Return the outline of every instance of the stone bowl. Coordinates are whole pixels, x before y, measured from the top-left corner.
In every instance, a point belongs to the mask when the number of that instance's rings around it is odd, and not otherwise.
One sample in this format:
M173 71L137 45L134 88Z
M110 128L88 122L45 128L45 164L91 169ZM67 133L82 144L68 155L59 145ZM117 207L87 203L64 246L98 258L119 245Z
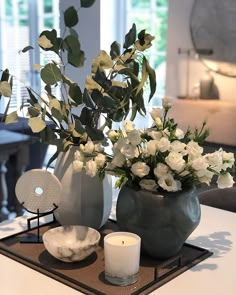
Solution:
M83 260L96 250L98 244L101 237L98 231L90 227L82 226L76 226L62 226L51 229L44 233L42 237L44 245L47 250L51 255L60 260L66 262L71 262Z

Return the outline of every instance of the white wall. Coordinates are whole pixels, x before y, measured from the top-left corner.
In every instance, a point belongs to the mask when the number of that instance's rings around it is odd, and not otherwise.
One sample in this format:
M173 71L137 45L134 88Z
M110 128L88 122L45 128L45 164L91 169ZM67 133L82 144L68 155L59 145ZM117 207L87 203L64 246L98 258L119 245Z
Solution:
M192 7L194 0L169 0L169 13L168 22L167 45L167 62L166 95L176 97L179 95L186 95L186 55L178 55L178 48L194 48L191 39L189 25L189 20ZM236 102L236 78L230 78L214 73L213 74L215 81L220 93L220 98L223 100L228 100ZM190 64L190 72L189 93L193 87L200 79L207 69L197 59L196 61L193 55Z

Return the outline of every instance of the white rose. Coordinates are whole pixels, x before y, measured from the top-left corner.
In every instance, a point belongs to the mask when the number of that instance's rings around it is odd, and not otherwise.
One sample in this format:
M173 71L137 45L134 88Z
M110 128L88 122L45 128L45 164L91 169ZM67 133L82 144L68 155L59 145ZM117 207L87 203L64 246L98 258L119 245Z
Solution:
M134 129L135 130L130 131L128 134L128 136L127 136L130 143L135 146L140 144L142 139L141 138L139 131Z
M196 142L191 140L187 145L186 147L188 155L190 160L198 157L202 154L203 150L203 148L199 146L200 145Z
M112 129L108 131L107 134L108 138L112 141L113 141L117 140L119 136L117 132L114 130Z
M156 176L156 177L160 178L167 174L169 170L169 167L166 165L162 163L158 163L156 167L155 169L154 167L154 173Z
M232 168L234 164L235 160L234 155L232 152L226 153L228 152L223 151L223 164L222 169L225 170L228 168Z
M157 182L156 184L155 180L149 179L142 179L139 183L140 187L145 190L152 191L156 191L158 187Z
M218 150L220 151L217 151L213 153L206 154L205 157L209 165L213 169L218 172L220 172L222 170L223 162L223 155L222 150Z
M169 154L165 159L166 163L168 164L170 168L174 170L179 171L183 170L185 166L185 162L183 158L183 155L179 153L173 151L169 153Z
M74 155L74 159L79 161L83 161L84 160L84 156L83 153L78 150L76 151L75 151Z
M176 128L175 135L178 139L183 139L184 137L184 131L179 128Z
M95 161L98 167L103 167L106 161L106 158L104 154L98 153L96 157L95 156Z
M91 141L89 141L85 144L84 149L84 153L90 154L94 152L95 147L93 142Z
M181 182L177 180L175 180L171 174L166 174L165 176L161 177L158 181L159 186L163 188L165 190L171 192L173 192L181 190Z
M134 175L139 177L141 178L149 174L150 168L150 167L143 162L136 162L136 163L132 165L131 170Z
M122 167L124 165L125 161L126 160L124 155L119 152L120 153L116 153L112 160L111 164L118 167Z
M179 152L184 155L188 154L187 153L186 148L186 144L183 143L177 140L176 140L172 142L171 142L170 146L170 150L172 151Z
M74 160L76 161L73 161L73 171L76 172L81 172L83 168L83 162L78 160Z
M207 183L205 184L210 185L212 178L214 174L214 173L206 169L200 169L202 170L197 170L195 173L197 176L201 184L202 183Z
M118 141L114 144L114 148L116 148L120 150L124 145L129 143L128 138L122 138L118 139Z
M156 140L160 140L162 137L162 133L160 131L156 131L152 130L153 131L149 131L147 134L153 139Z
M159 149L161 152L165 152L169 150L170 146L170 141L166 138L164 137L163 136L157 144L158 151Z
M137 148L134 146L130 144L126 144L122 146L120 150L120 151L126 158L131 159L138 156Z
M153 120L155 121L156 118L162 118L163 114L163 109L161 108L154 107L150 112L150 114Z
M197 157L199 158L194 159L191 164L192 168L195 170L200 170L205 169L203 170L207 169L208 165L207 161L206 161L205 157Z
M94 160L90 160L86 162L86 168L85 166L86 174L89 175L91 177L92 177L96 176L97 172L97 165L95 161Z
M128 120L124 122L124 127L126 132L128 133L133 130L135 125L133 125L135 124L131 121Z
M157 150L157 145L158 141L156 140L149 140L151 141L147 142L146 146L147 150L146 151L148 155L150 155L154 156L156 154Z
M227 172L227 173L222 174L218 176L218 180L217 181L218 187L222 189L225 188L229 188L233 186L234 182L232 175L229 175L231 174Z

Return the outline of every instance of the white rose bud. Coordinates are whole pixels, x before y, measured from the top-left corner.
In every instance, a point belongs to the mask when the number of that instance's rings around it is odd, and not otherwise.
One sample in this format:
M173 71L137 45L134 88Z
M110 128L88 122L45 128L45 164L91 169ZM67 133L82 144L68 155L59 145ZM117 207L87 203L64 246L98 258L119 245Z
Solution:
M78 150L74 153L74 159L79 161L83 161L84 160L84 156L83 153Z
M74 160L76 161L73 161L73 171L76 172L81 172L83 168L83 162L78 160Z
M108 131L107 134L108 138L112 141L113 141L117 140L119 136L117 132L114 130L112 129Z
M103 167L106 161L106 156L104 154L98 153L99 154L95 157L95 161L98 167Z
M226 153L228 152L223 151L223 165L222 169L225 170L228 168L232 168L234 164L235 160L234 155L232 152Z
M124 122L124 127L127 133L128 133L134 129L134 123L131 121L128 120Z
M153 120L155 121L156 118L162 118L163 114L163 109L159 108L152 108L152 111L151 109L150 114Z
M141 178L149 174L150 170L150 167L143 162L136 162L136 163L132 165L131 170L134 175L139 177Z
M169 97L164 97L162 100L162 106L165 108L170 108L172 106L173 102L173 98Z
M222 189L225 188L229 188L233 186L234 182L232 175L229 175L231 174L227 172L227 173L222 174L218 176L218 180L217 181L218 187Z
M218 150L220 151L217 151L213 153L206 154L205 157L210 166L216 171L219 172L222 170L223 162L223 155L222 150Z
M88 160L90 161L86 162L86 168L85 166L86 174L89 175L91 177L92 177L96 176L97 172L97 165L95 161L93 160Z
M183 139L184 137L184 131L179 128L176 128L175 135L178 139Z
M176 140L172 142L171 141L170 150L172 151L179 152L184 155L188 154L187 153L186 148L186 144L181 142L177 140Z
M95 146L93 142L91 141L89 141L85 144L84 149L84 153L91 154L94 152Z
M155 180L149 179L142 179L139 183L140 187L145 190L152 191L156 191L158 187L157 182L156 184Z

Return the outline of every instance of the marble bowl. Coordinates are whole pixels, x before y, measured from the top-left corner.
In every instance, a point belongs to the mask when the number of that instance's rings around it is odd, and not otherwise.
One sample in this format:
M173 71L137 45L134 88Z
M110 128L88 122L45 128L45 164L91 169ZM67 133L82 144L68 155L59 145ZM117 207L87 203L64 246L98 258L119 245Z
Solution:
M47 250L51 255L60 260L66 262L71 262L83 260L96 250L100 239L100 233L96 230L90 227L82 226L61 226L49 230L42 235L44 245Z

